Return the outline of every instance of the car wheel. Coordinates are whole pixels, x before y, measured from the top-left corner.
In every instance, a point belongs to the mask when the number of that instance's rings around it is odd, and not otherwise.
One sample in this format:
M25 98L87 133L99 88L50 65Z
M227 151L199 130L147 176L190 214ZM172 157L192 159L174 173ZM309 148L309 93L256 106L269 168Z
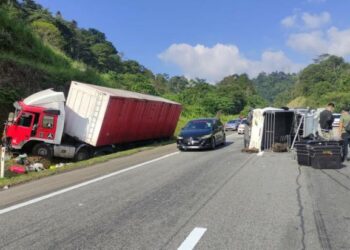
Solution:
M43 143L38 143L40 144L35 145L32 151L33 155L40 156L45 158L50 159L53 157L53 151L51 146L47 144Z
M211 139L211 149L215 149L216 147L216 141L214 137Z
M222 146L223 145L227 144L226 143L226 135L224 133L223 138Z

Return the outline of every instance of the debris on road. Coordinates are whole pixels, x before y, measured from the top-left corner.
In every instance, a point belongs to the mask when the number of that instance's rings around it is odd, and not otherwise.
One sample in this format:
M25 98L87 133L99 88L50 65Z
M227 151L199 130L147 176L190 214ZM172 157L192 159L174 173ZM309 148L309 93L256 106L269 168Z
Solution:
M26 168L23 166L15 165L13 165L9 167L9 171L16 174L22 174L26 173Z
M18 155L15 159L16 163L23 165L27 165L28 163L28 159L27 161L28 155L26 153Z
M288 144L286 143L274 143L272 146L273 153L274 152L288 152Z
M33 163L35 164L31 164L27 167L26 168L27 172L29 172L33 171L38 172L44 170L45 170L44 165L41 163Z
M242 152L249 153L257 153L260 151L258 149L254 148L244 148L240 151Z

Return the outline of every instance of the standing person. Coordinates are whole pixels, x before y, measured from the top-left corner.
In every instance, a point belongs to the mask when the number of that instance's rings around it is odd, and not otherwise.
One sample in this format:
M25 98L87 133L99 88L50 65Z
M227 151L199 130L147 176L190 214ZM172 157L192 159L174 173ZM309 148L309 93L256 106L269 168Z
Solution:
M253 116L253 109L251 108L250 107L246 122L244 129L244 148L249 148L249 146L251 135L251 131Z
M321 134L324 139L329 140L332 138L332 124L334 120L333 113L335 107L334 103L331 102L330 104L329 102L325 110L323 110L320 114L320 119L319 121L321 129Z
M349 129L347 129L350 123L350 120L349 107L344 107L341 114L339 126L339 133L344 141L343 146L343 158L344 160L347 159L348 152L348 148L350 136L350 134L347 130Z

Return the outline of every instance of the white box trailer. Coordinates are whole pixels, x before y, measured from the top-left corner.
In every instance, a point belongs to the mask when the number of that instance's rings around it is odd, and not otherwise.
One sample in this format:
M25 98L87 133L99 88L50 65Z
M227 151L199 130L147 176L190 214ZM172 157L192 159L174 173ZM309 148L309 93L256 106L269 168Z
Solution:
M182 108L180 104L161 97L143 94L124 90L115 89L72 81L66 103L66 112L65 133L72 137L95 147L100 146L125 143L160 138L167 138L172 136L176 127Z
M70 136L93 146L96 146L102 124L109 100L109 95L87 84L83 84L78 82L72 81L70 87L67 98L66 105L66 116L64 132Z

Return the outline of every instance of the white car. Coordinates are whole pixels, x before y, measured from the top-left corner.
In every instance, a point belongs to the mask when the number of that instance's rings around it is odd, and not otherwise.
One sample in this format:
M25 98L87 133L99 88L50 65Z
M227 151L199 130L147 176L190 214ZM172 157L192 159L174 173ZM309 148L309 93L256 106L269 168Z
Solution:
M241 123L241 125L240 123L237 130L238 134L244 134L244 132L246 124L245 123Z

